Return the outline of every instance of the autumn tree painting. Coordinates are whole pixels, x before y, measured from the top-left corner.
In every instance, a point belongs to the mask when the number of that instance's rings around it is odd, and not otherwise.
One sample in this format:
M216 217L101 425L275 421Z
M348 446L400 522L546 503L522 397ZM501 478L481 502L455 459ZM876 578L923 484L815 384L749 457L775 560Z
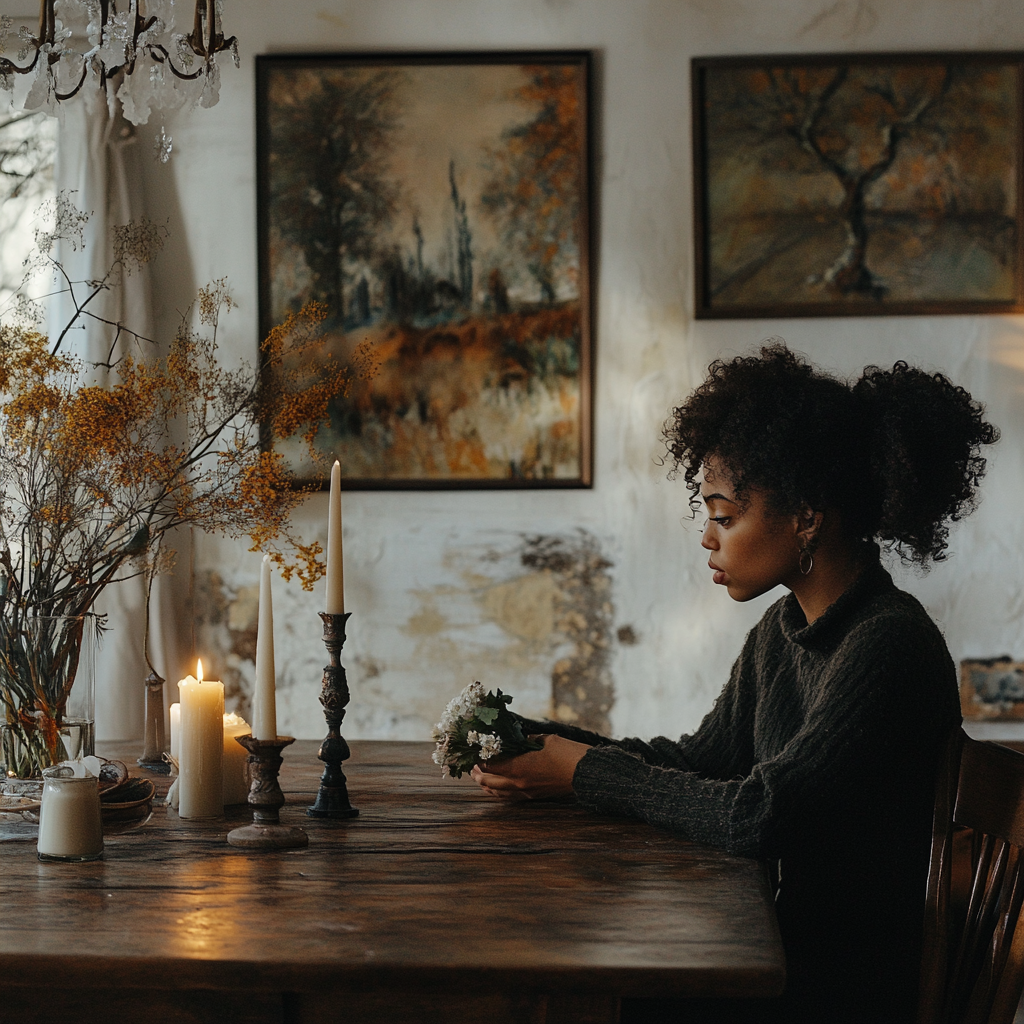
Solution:
M769 62L713 60L694 62L694 90L698 175L704 193L698 197L698 315L719 316L1007 310L1021 302L1020 239L1020 65L1016 60L921 55L913 58L790 59Z
M521 261L536 281L544 298L551 303L556 300L556 280L560 273L574 273L579 259L577 233L580 213L579 160L582 145L581 96L574 67L542 65L527 68L527 79L515 94L538 111L528 121L510 126L503 134L502 143L492 155L495 170L481 198L484 207L500 220L502 239L509 253Z
M345 398L335 403L316 440L318 449L341 460L345 483L355 487L587 486L590 473L589 428L590 351L587 249L587 113L588 59L586 54L531 54L527 63L513 57L427 58L264 57L258 59L261 318L269 323L313 299L330 309L323 353L366 367ZM284 445L277 447L290 462L303 456Z
M379 69L368 75L339 68L325 75L304 70L276 81L268 128L274 145L270 153L269 198L271 246L290 243L301 249L306 277L301 284L291 279L277 280L277 318L303 306L297 294L325 305L338 320L346 313L346 288L361 261L373 260L378 233L394 212L398 186L384 173L397 113L395 91L400 74L392 69ZM287 272L288 264L275 263L277 270Z

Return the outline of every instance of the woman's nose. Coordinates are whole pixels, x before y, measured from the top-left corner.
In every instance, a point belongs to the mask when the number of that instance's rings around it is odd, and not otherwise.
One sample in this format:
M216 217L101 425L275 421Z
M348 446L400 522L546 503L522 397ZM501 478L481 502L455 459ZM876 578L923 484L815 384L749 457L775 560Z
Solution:
M701 538L701 546L706 549L711 550L717 549L718 545L715 537L714 528L708 523L704 528Z

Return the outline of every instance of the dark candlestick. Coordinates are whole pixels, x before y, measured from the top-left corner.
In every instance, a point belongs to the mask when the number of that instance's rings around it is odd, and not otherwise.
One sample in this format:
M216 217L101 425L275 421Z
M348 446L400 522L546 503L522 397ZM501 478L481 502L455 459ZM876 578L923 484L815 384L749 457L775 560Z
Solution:
M344 667L340 664L340 653L346 638L346 624L351 613L333 614L321 612L320 616L324 624L323 637L330 661L323 671L322 691L320 701L324 709L328 732L318 751L318 758L325 763L315 804L307 808L307 815L313 817L342 819L356 817L359 812L349 801L346 778L341 763L350 757L349 746L339 732L350 696Z

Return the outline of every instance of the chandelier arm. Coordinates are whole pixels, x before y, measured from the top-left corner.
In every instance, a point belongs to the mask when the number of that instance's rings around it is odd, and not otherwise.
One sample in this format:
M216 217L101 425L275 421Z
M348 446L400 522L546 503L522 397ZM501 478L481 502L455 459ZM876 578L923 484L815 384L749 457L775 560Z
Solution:
M141 36L145 34L157 19L155 15L150 16L146 21L136 8L135 22L132 39L132 50L133 54L137 54L139 47L139 40ZM133 71L135 58L133 57L131 64ZM130 70L128 74L133 73ZM145 45L141 48L145 49Z
M188 37L188 41L193 50L196 54L204 57L206 56L203 37L202 25L201 8L206 10L209 13L206 0L196 0L196 4L194 14L194 22L192 34Z
M140 49L144 52L159 49L166 55L166 51L158 44L147 43L140 47L139 42L140 37L145 34L157 19L155 15L151 16L145 21L137 10L133 34L131 51L133 55L131 59L123 64L109 69L104 66L103 80L112 79L122 72L129 78L134 72ZM80 88L82 83L78 83Z
M79 81L75 87L68 93L63 93L55 92L55 96L58 101L64 101L73 98L81 89L86 79L88 72L88 64L83 62L83 70Z
M54 0L41 0L40 7L40 19L39 36L35 41L37 49L45 43L54 43L55 23Z
M193 80L199 77L203 72L202 66L193 73L180 72L174 65L172 60L166 49L160 44L150 44L148 48L154 59L162 63L165 63L174 75L181 80Z
M208 32L207 57L211 56L217 52L217 42L223 43L223 36L218 34L217 29L216 0L206 0L207 12L207 24Z
M39 49L36 49L32 60L30 64L24 67L19 66L9 59L0 57L0 74L7 74L11 73L26 74L34 70L39 58Z

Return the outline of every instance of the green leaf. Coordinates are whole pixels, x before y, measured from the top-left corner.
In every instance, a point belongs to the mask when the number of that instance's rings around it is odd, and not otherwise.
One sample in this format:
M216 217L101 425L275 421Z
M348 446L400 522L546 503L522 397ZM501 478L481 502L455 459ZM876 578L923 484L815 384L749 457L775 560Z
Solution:
M485 725L491 725L496 721L499 715L499 708L477 707L475 713L478 720Z

